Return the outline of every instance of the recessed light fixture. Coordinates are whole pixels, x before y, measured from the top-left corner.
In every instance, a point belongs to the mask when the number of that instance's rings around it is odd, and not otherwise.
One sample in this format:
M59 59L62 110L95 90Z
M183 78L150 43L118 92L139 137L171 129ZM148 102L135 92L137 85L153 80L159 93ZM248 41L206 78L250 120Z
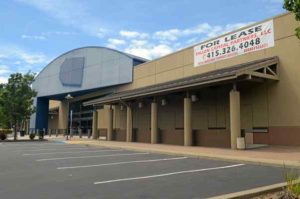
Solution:
M167 100L166 99L162 99L161 101L161 105L164 106L167 104Z
M138 105L139 108L142 108L143 107L143 103L141 102L139 102Z
M191 94L191 101L194 102L198 101L198 99L197 95L193 94L192 96Z

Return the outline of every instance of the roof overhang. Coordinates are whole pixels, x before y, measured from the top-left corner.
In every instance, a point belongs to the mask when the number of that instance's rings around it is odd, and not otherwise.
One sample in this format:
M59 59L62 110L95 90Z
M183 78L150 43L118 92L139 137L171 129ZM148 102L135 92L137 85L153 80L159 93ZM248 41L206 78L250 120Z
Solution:
M227 83L231 81L246 81L267 79L272 80L279 80L279 60L277 56L271 57L253 61L220 69L176 80L154 85L126 91L111 94L101 98L85 102L84 105L97 105L110 104L118 102L122 100L128 100L137 98L141 97L145 97L157 95L195 88L201 86L210 86L210 85Z

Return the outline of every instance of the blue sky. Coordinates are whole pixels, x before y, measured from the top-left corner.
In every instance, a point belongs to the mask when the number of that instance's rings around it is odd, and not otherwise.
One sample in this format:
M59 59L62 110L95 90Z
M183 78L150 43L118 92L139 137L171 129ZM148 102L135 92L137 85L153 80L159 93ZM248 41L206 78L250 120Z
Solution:
M9 75L14 72L38 72L53 59L63 53L72 49L84 46L104 46L120 50L150 59L154 59L199 42L209 38L254 22L262 20L284 12L282 8L282 0L253 0L249 1L231 0L217 0L211 1L195 0L70 0L0 0L0 20L1 24L0 39L0 82L6 82Z

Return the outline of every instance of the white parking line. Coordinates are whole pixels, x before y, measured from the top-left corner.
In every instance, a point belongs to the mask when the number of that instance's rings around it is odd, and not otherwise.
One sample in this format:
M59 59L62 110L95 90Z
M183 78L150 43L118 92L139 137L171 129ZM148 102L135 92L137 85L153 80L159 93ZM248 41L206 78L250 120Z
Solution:
M140 163L155 162L164 161L179 160L188 158L186 157L177 157L175 158L170 158L156 159L144 160L128 161L121 162L107 163L103 164L87 165L78 166L66 167L59 167L56 169L62 170L66 169L70 169L87 168L94 167L109 166L116 165L127 164Z
M155 178L168 176L175 175L190 173L201 172L205 171L216 170L232 168L237 167L244 166L244 164L234 164L236 165L231 165L219 167L208 168L202 169L191 170L177 171L179 172L166 173L154 175L146 176L137 177L129 178L124 178L111 180L105 181L94 182L95 185L100 184L104 184L117 182L126 181L139 180L144 179Z
M123 151L120 149L110 149L108 150L100 150L84 151L76 151L60 152L56 152L40 153L24 154L22 155L24 156L28 156L43 155L47 155L58 154L62 154L77 153L87 153L100 152L115 151Z
M40 162L43 161L47 161L58 160L75 159L93 158L107 157L120 156L128 156L141 155L150 154L148 153L121 153L117 154L111 154L105 155L89 156L81 156L69 157L55 158L39 159L35 160Z
M71 146L71 145L64 143L44 143L46 142L33 144L25 143L16 143L8 142L2 145L7 146L14 146L12 147L19 146L23 146L28 147L26 146L30 147L31 145L31 147L40 146L64 146L68 145Z
M64 145L62 146L56 146L50 147L52 146L47 147L49 146L33 147L14 147L13 149L16 151L25 151L29 150L27 151L33 150L48 149L57 149L55 150L63 149L71 149L81 147L84 149L90 149L94 147L82 146L72 146ZM98 147L97 147L98 149L100 148Z
M90 149L92 148L85 147L77 148L73 148L67 147L65 148L53 148L55 149L51 148L47 148L35 149L30 149L18 150L18 151L23 152L27 152L42 151L54 151L67 149L72 150L77 149L75 150L82 149Z

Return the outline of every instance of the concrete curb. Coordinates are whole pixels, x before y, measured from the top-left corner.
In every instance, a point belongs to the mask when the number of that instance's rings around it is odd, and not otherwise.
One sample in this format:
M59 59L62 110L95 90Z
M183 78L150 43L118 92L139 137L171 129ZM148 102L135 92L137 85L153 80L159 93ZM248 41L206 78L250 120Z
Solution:
M251 198L262 195L263 194L271 193L273 192L280 191L285 187L287 186L287 183L285 182L282 183L280 183L267 186L260 187L243 191L227 194L226 194L208 198L211 199L242 199Z
M210 199L225 199L223 198L230 199L246 199L256 197L264 194L271 193L279 191L281 191L285 188L287 187L287 182L281 182L283 183L279 183L271 185L265 186L247 190L242 191L228 194L221 195L209 198ZM300 180L295 180L294 182L295 184L299 184L300 182Z
M187 156L189 157L200 158L204 158L216 160L220 160L233 162L246 163L258 165L269 166L283 167L290 168L300 168L300 163L299 163L292 161L283 161L268 159L253 158L241 157L236 157L223 155L213 154L197 153L182 151L174 151L162 149L154 149L144 148L132 146L128 146L120 145L118 146L107 143L102 142L96 143L94 141L82 140L73 140L69 141L65 141L66 143L75 144L86 144L92 146L99 146L112 148L125 149L136 151L140 151L152 153L161 153L169 155Z

